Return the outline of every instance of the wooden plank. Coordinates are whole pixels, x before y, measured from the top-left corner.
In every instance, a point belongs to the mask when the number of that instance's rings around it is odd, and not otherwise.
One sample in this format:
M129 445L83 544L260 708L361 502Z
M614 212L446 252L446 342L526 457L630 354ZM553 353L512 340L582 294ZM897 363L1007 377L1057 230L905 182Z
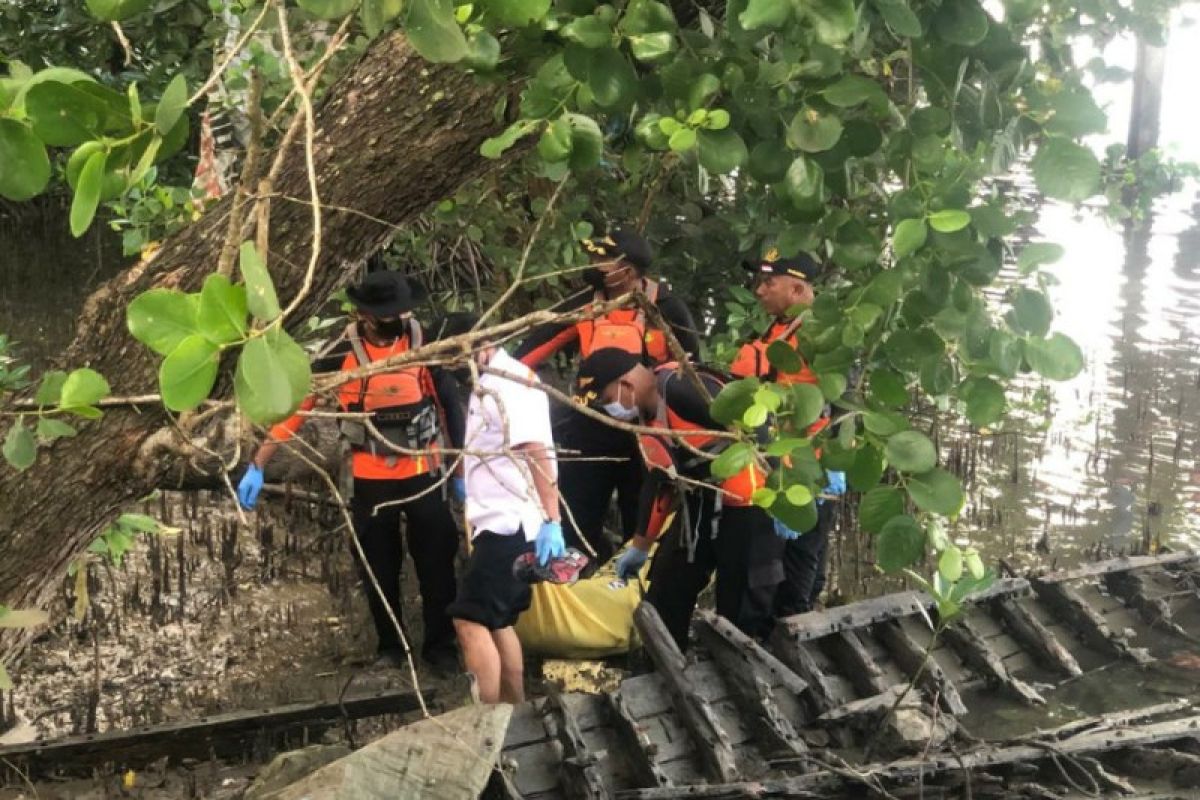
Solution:
M1066 677L1074 677L1082 674L1082 670L1075 658L1049 629L1030 613L1020 601L1012 599L999 599L992 602L991 607L1004 623L1011 635L1027 649L1042 666Z
M857 632L853 630L842 630L825 640L829 645L829 652L842 669L842 674L848 678L860 696L867 697L877 695L885 691L888 687L882 672L868 652Z
M643 786L658 787L671 787L673 783L659 766L657 762L658 747L649 734L645 725L637 720L632 714L622 693L622 689L618 687L617 691L604 694L611 713L614 727L623 742L637 779Z
M1153 628L1165 631L1194 644L1198 639L1173 621L1173 611L1165 599L1153 595L1148 578L1144 573L1134 572L1120 572L1108 574L1104 578L1107 588L1129 607L1137 611L1143 620Z
M873 631L877 637L888 649L890 656L908 676L910 680L919 675L918 679L927 696L939 698L942 706L950 713L960 717L969 711L956 687L930 653L926 653L907 633L898 620L889 620L874 626Z
M944 628L941 635L944 641L957 653L970 668L990 683L999 686L1016 699L1031 705L1042 705L1045 701L1035 689L1010 673L998 655L979 634L970 623L968 619L963 618Z
M749 712L751 726L756 738L764 747L764 754L768 760L804 754L808 748L775 700L772 684L781 683L784 689L798 695L807 688L807 684L772 655L726 620L708 611L702 611L694 618L694 627L700 640L721 669L721 673L737 696L742 718Z
M1016 597L1024 595L1031 591L1030 583L1027 579L1020 577L997 579L985 590L970 595L967 599L968 604L981 604L1000 597ZM918 592L926 609L936 607L936 603L931 596L923 592Z
M656 671L662 677L673 700L675 709L688 729L701 755L701 760L711 779L723 782L734 780L739 774L732 746L726 733L719 724L708 701L698 695L685 675L686 660L651 603L641 603L635 612L634 621L645 647L656 667Z
M1153 660L1144 649L1131 647L1123 635L1111 630L1100 614L1081 597L1075 588L1066 583L1046 583L1035 579L1033 586L1040 599L1080 636L1087 645L1112 658L1125 658L1140 664L1148 663Z
M562 749L560 769L563 787L567 796L584 800L610 800L612 795L600 766L600 756L591 750L586 741L578 718L560 693L551 685L543 709L543 720L548 735L559 742Z
M247 740L268 733L279 733L306 726L315 732L344 720L411 712L420 708L415 693L408 689L347 696L340 702L297 703L272 707L210 715L200 719L146 726L131 730L117 730L0 746L0 758L19 763L34 777L48 769L60 772L65 764L90 774L92 764L115 761L135 770L166 755L176 758L190 757L204 759L217 755L240 755ZM435 693L426 689L424 696L428 703Z
M782 625L777 625L772 634L771 650L785 665L806 682L807 688L805 695L817 716L840 704L839 694L808 648L809 644L795 636Z
M1189 552L1180 552L1151 556L1129 556L1095 562L1071 569L1046 573L1034 579L1034 583L1058 583L1076 580L1082 578L1099 576L1118 571L1141 569L1149 567L1185 564L1196 560L1197 555Z
M708 610L699 610L694 619L694 627L710 653L717 657L717 650L727 650L738 653L747 665L770 682L776 683L799 697L809 686L804 680L774 655L741 631L728 620Z
M917 613L929 604L927 595L913 591L907 591L861 601L819 612L804 613L779 620L775 630L783 629L789 637L798 642L802 642L820 638L847 629L853 629L896 617Z

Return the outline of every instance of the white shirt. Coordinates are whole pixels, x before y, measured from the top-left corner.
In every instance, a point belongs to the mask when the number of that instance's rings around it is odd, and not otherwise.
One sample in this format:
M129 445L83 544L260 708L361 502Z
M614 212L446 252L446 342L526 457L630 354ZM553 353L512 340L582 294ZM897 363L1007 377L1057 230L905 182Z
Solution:
M511 536L522 530L527 541L535 540L540 526L547 516L538 497L528 461L511 451L520 444L542 444L549 450L549 463L557 476L551 431L549 400L544 391L494 374L480 373L479 382L469 400L465 439L466 517L475 535L482 531ZM536 373L498 347L487 366L535 383L539 382Z

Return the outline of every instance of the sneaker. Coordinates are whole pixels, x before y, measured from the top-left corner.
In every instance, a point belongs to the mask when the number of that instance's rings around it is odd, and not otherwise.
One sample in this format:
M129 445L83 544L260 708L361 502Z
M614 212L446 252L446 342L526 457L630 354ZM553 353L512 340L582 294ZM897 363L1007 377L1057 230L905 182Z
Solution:
M409 666L405 650L402 648L390 648L379 651L372 667L383 669L405 669Z
M588 563L588 557L574 548L568 548L562 557L552 559L545 565L540 564L534 552L524 553L517 557L513 564L513 576L519 580L530 584L544 581L561 585L569 585L575 583Z

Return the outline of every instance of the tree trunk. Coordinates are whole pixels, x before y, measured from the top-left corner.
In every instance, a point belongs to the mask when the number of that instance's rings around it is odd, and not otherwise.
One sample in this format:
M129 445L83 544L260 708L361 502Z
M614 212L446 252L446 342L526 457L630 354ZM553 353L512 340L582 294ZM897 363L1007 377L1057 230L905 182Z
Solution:
M1162 92L1166 60L1166 48L1147 43L1142 37L1138 37L1133 92L1127 141L1127 156L1134 160L1157 146L1160 128Z
M394 229L488 168L478 152L481 141L501 127L493 112L512 87L504 82L482 83L456 67L428 64L409 48L402 34L381 38L329 92L317 113L314 156L324 214L320 259L311 289L290 321L301 323L347 278L349 266L361 261L388 238ZM45 606L70 560L123 509L163 483L174 457L140 457L139 450L151 435L167 426L168 417L160 407L135 409L110 408L101 420L81 424L79 435L40 451L36 464L21 474L0 463L0 603L18 607ZM216 265L231 204L228 196L207 211L202 219L166 241L158 252L98 289L83 306L77 336L62 360L71 367L90 366L107 377L116 396L155 392L158 358L127 334L124 309L132 298L151 287L174 287L195 291ZM311 211L302 140L296 143L276 183L271 210L270 268L284 305L301 289L311 252ZM0 660L10 662L30 635L0 630ZM229 394L231 364L225 363L215 394Z

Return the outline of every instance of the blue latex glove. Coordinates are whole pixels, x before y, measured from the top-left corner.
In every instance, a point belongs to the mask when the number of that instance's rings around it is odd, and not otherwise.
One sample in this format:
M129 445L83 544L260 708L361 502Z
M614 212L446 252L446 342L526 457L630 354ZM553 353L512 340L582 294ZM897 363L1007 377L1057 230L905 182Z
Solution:
M616 569L617 577L624 582L637 577L648 558L648 553L632 546L626 549L616 561Z
M828 483L824 490L824 493L837 496L845 494L847 490L846 477L845 473L841 471L829 470L826 473Z
M565 544L563 536L561 523L557 521L545 521L541 525L535 541L535 551L539 564L545 565L553 558L558 558L565 555Z
M774 519L773 522L775 534L780 538L786 541L791 541L799 538L800 533L788 527L778 519Z
M238 490L237 494L239 503L245 510L251 510L255 507L258 496L263 486L264 478L262 470L254 464L250 464L238 485Z
M461 503L466 501L466 495L465 480L461 477L455 476L451 476L449 480L450 489L451 493L455 500Z

